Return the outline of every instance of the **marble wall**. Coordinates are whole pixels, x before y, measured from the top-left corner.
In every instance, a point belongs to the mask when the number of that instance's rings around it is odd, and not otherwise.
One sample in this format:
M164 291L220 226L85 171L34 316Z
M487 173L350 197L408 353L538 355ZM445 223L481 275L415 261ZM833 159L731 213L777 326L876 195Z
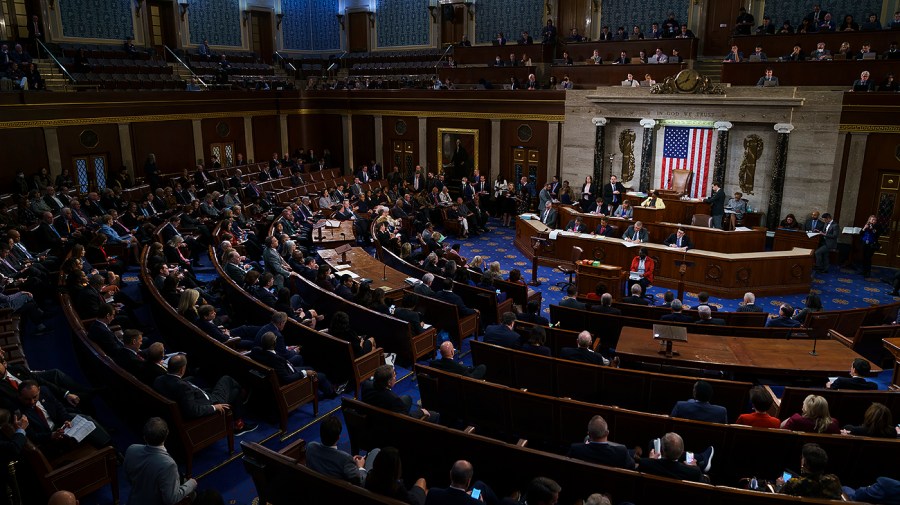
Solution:
M841 108L841 94L826 90L794 88L763 89L751 88L729 88L727 96L667 95L650 95L646 89L612 87L567 92L565 122L562 135L561 176L579 189L585 176L592 172L594 126L590 120L595 117L605 117L609 120L605 133L606 152L616 152L613 173L621 174L622 157L619 151L619 137L622 130L631 129L636 133L634 145L635 177L627 186L639 187L641 159L640 148L644 129L639 123L642 118L686 122L730 121L733 125L730 131L725 181L726 195L740 190L739 173L744 154L743 142L748 135L756 134L764 141L764 149L757 163L753 195L745 194L753 208L765 211L768 203L777 134L773 127L777 123L790 123L795 127L790 136L782 213L808 214L810 210L831 211L834 206L838 176L835 172L840 165L838 126ZM658 125L654 130L654 159L651 163L656 175L662 154L662 130Z

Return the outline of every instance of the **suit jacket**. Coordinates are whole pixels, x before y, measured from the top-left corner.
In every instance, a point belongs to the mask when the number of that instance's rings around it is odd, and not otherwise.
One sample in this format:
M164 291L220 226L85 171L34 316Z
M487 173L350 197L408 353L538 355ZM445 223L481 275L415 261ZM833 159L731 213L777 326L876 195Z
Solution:
M597 365L604 365L609 363L607 362L602 355L586 348L576 347L565 347L560 350L559 358L572 361Z
M586 226L582 223L576 227L575 220L570 220L564 229L567 231L571 231L579 233L586 233Z
M246 272L239 266L235 264L231 263L226 263L224 270L229 277L236 283L240 286L243 285L244 279Z
M671 416L681 418L714 423L728 424L729 420L725 407L691 399L687 401L678 401L671 412Z
M720 318L711 318L709 319L698 319L695 324L718 325L725 325L725 320Z
M42 221L35 231L35 239L38 250L50 249L55 250L61 248L62 244L61 234L50 224L43 222Z
M763 312L763 309L758 306L754 304L750 304L746 305L741 305L737 308L736 312Z
M255 338L256 345L261 345L261 339L264 334L268 332L273 332L276 337L275 350L276 354L286 359L291 359L298 356L297 352L287 349L283 334L277 329L273 323L268 324L260 327ZM297 361L292 361L293 365L298 365Z
M820 219L813 220L809 219L806 223L804 227L804 231L824 231L825 225L824 221Z
M428 494L425 501L425 505L484 505L483 501L471 497L465 490L449 487L447 488L433 488L429 489Z
M390 389L376 389L372 381L365 381L362 386L362 401L373 406L394 412L408 414L410 410L398 395Z
M661 321L672 322L684 322L689 323L694 321L692 317L682 313L676 313L672 313L663 315L660 319Z
M689 236L685 234L681 240L681 247L685 247L689 249L693 249L693 244ZM677 245L677 235L674 233L669 235L664 241L664 245L668 246L673 245Z
M119 353L123 347L122 343L109 328L106 324L98 320L94 320L91 324L88 330L88 337L99 346L108 356L112 357Z
M578 301L574 298L563 298L559 304L560 306L584 310L586 308L586 304Z
M196 326L209 336L220 342L226 342L229 338L218 326L211 321L201 318L194 322Z
M157 392L173 401L177 403L183 416L189 419L193 419L215 414L215 409L208 396L204 391L183 378L173 374L167 373L156 378L154 382L153 387Z
M440 359L431 360L429 365L434 368L448 372L470 377L474 369L473 367L469 367L451 358L442 358Z
M475 313L474 309L467 307L459 295L447 290L441 290L434 295L434 297L445 302L456 305L459 311L459 316L468 316Z
M642 243L645 243L649 241L649 234L647 230L643 228L636 232L634 225L628 227L622 237L626 239L638 240Z
M877 390L878 386L875 382L868 381L861 377L840 377L831 383L830 389L838 389L849 390Z
M621 315L622 313L620 309L614 307L601 305L594 305L588 310L604 314ZM623 298L622 302L629 303L635 303L633 302L628 302ZM632 297L625 297L630 298Z
M789 317L778 317L776 318L771 318L766 320L765 327L793 328L801 326L801 322L793 319Z
M510 348L515 348L519 346L520 342L520 335L515 331L502 324L496 324L494 325L489 325L485 330L483 342Z
M306 452L306 466L315 471L321 474L346 481L361 486L363 479L358 467L350 454L336 448L325 446L320 442L314 441L307 445Z
M719 190L715 192L705 199L704 198L704 202L710 204L710 215L714 217L724 215L725 196L723 188L719 188Z
M551 208L548 212L546 209L541 211L540 216L542 223L552 228L556 227L557 217L557 211Z
M649 301L647 299L636 296L628 296L622 298L621 302L626 303L640 305L649 305Z
M619 468L635 469L635 461L629 454L627 448L623 445L611 442L590 442L588 443L576 443L571 445L567 454L568 457L574 458L586 461Z
M26 433L29 439L33 441L36 445L41 446L51 442L53 433L42 415L37 412L38 406L32 406L26 407L20 404L19 408L22 414L28 418L29 424ZM72 419L74 415L67 411L65 407L51 392L49 388L41 387L41 403L45 408L47 412L47 418L55 423L54 430L58 430L64 422Z
M164 447L134 444L127 449L123 464L125 473L132 487L126 505L166 505L178 503L196 490L196 481L187 481L181 485L179 470L177 464Z
M837 240L840 233L840 228L836 220L832 220L831 222L823 226L823 241L826 248L830 250L837 249Z
M614 204L615 207L622 203L625 191L624 187L619 181L614 185L608 183L603 186L603 200L608 204ZM616 195L612 192L619 190L620 194Z
M424 331L421 321L421 314L413 310L401 307L395 309L394 317L408 322L413 334L416 335L420 334Z
M280 384L287 384L299 380L305 376L304 372L293 367L287 359L273 352L268 351L258 347L254 347L249 354L250 358L261 364L272 368L275 372Z
M432 297L435 297L435 292L428 286L423 283L419 283L414 286L414 292L420 295Z
M657 459L641 458L639 465L640 471L659 476L695 482L700 482L704 479L701 471L698 467L689 465L676 461L661 459Z
M604 229L602 224L596 226L595 233L596 235L605 236L614 236L615 230L612 225L607 225Z

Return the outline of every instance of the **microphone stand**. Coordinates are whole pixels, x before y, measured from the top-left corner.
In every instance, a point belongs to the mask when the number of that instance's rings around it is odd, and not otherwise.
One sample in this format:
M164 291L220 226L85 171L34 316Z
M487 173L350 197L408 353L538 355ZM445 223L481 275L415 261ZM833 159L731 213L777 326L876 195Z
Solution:
M814 342L813 349L808 353L812 356L816 356L818 355L816 350L817 340L817 335L818 331L813 333L814 337Z
M387 265L385 264L383 264L383 274L382 281L386 281L387 279L386 273L386 269Z

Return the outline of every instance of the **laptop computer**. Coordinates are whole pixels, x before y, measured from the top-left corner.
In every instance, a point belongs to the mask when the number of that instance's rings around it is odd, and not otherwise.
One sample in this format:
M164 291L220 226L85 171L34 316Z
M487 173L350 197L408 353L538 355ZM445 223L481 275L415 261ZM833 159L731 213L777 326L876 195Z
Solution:
M876 58L876 53L874 52L868 52L863 54L863 60L875 60Z
M552 64L556 66L563 66L567 64L567 60L565 59L553 59Z
M643 62L640 57L632 57L630 60L631 64L642 64Z
M761 58L757 55L754 54L749 56L748 61L750 62L760 62L761 60Z
M777 82L775 81L764 81L763 83L763 87L773 87L777 86Z

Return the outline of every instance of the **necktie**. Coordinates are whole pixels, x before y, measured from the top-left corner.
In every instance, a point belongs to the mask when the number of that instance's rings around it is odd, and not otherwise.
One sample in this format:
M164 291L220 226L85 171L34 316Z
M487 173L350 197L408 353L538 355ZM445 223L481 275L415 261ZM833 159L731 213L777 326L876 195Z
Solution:
M678 238L677 241L677 247L681 247L681 238Z
M49 226L49 227L53 232L56 236L57 238L61 238L60 234L59 233L55 228L54 226L50 225Z
M15 380L10 377L7 377L7 380L11 387L17 391L18 391L19 387L19 383Z
M47 417L44 413L42 406L40 402L39 402L34 406L34 410L41 421L50 429L50 424L48 421Z

